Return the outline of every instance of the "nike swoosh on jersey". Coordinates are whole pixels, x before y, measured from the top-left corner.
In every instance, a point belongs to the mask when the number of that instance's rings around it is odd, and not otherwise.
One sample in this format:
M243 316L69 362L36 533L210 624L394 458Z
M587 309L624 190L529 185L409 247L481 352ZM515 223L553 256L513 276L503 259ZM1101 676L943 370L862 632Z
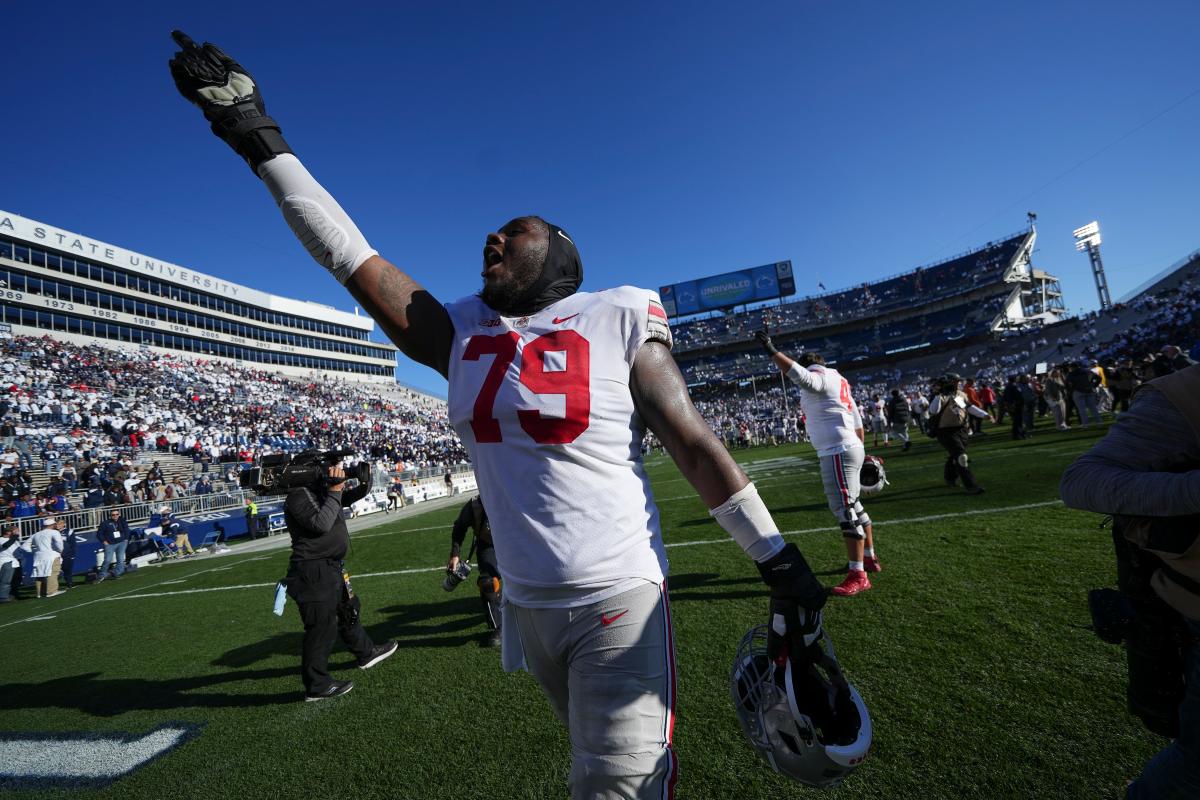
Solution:
M601 617L601 622L602 626L607 626L619 619L627 613L629 609L624 609L618 613L610 615L608 612L602 612Z
M556 316L552 319L552 324L560 324L573 318L578 316L579 311L577 313L560 318Z

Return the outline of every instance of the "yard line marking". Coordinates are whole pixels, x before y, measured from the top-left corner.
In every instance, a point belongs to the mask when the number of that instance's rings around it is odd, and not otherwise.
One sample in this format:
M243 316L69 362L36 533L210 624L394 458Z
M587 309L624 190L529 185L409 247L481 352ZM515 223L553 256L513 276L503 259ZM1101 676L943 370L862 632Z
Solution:
M58 614L115 598L157 587L168 583L164 581L155 583L145 587L131 589L123 593L105 598L98 598L71 606L59 609ZM0 624L0 629L25 622L30 620L27 618ZM195 577L213 571L212 569L206 569L191 574L186 577Z
M877 526L918 523L960 517L1003 513L1063 504L1061 499L1009 506L921 516L891 520L876 520L872 523ZM242 589L274 587L275 583L259 583L161 592L119 595L103 599L109 601L213 592ZM351 574L352 579L404 575L445 571L445 566L429 567ZM683 542L665 543L666 548L728 543L734 542L731 537L716 539L695 540ZM823 527L784 531L780 534L785 537L814 533L841 530L835 525Z
M179 584L186 583L186 579L180 579L178 580L165 581L160 585L164 585Z
M246 584L227 586L202 588L166 591L162 592L146 592L135 594L126 594L105 598L103 602L122 600L182 595L241 589L274 587L277 583L260 583L256 584Z
M387 531L367 534L357 533L359 534L351 533L351 540L381 536L433 530L445 530L452 526L452 522L450 525L443 525L422 527L392 531Z
M803 474L804 470L796 470L785 476L762 478L752 482L757 486L768 484L782 480L790 480L794 475ZM698 495L694 492L687 495L659 498L655 498L655 503L661 503L684 499L698 499Z
M989 509L981 509L931 515L892 520L872 520L874 527L901 524L908 524L960 517L998 513L1036 508L1062 504L1061 499ZM709 544L714 544L733 541L730 537L719 539L696 540L684 542L666 543L664 547L679 547ZM791 536L814 533L841 530L837 525L814 528L785 531L781 532L781 536Z
M0 742L5 745L5 764L0 769L0 788L95 788L109 784L161 756L198 733L199 726L171 723L141 735L116 732L105 734L68 732L50 734L8 733L0 734Z
M26 622L52 620L57 616L55 615L43 615L29 618L25 620Z

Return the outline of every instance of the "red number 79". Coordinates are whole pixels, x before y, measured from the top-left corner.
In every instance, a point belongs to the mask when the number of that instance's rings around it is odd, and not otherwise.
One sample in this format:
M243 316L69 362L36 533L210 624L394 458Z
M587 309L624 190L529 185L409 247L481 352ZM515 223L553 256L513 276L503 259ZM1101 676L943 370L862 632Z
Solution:
M519 381L535 394L557 394L565 396L565 413L563 418L544 417L539 410L518 410L517 414L522 428L539 444L566 444L572 442L588 428L590 423L590 343L575 330L564 329L541 335L525 344L519 372ZM494 415L494 403L507 369L516 357L520 335L511 331L503 334L493 335L477 334L469 340L463 354L463 360L474 361L485 355L495 356L475 401L471 425L477 443L494 443L503 441L498 419ZM563 352L565 359L565 369L547 371L545 356L549 352Z

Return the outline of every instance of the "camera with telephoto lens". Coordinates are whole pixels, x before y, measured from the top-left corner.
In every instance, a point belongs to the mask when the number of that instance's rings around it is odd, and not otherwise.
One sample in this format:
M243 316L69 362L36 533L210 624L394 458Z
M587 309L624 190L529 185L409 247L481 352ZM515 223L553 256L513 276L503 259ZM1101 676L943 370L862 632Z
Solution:
M369 462L364 461L346 470L345 478L334 479L328 475L330 468L339 464L343 458L355 455L355 451L351 449L328 450L330 451L306 450L294 455L283 453L263 456L254 468L241 472L239 482L242 489L251 488L263 495L283 494L297 488L321 489L352 478L357 479L361 484L370 485L371 478Z
M454 591L470 574L472 570L472 566L469 562L464 560L459 562L453 570L447 570L442 585L443 589L448 592Z

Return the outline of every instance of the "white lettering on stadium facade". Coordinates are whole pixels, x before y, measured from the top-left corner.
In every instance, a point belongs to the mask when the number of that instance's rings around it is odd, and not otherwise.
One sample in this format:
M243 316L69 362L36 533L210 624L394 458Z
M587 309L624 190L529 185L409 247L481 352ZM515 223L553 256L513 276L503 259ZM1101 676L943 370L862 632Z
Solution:
M59 251L69 256L74 254L99 264L107 264L164 281L171 285L191 288L235 300L270 311L344 326L363 331L374 331L374 321L368 316L342 311L324 304L283 297L225 281L212 276L101 242L0 210L0 234L36 249ZM228 309L228 313L243 314L240 310Z

